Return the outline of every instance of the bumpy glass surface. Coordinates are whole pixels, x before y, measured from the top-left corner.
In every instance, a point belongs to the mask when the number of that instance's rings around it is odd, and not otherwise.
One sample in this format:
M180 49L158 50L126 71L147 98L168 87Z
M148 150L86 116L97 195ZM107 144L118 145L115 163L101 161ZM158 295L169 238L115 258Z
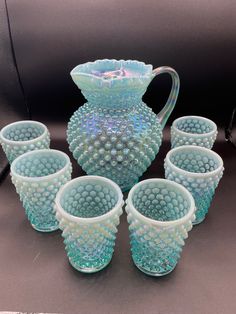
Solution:
M196 206L196 218L193 224L198 224L204 220L209 208L217 186L223 174L223 166L220 167L219 161L214 154L212 154L210 150L203 150L197 148L185 146L178 149L177 151L173 151L165 160L165 177L170 180L174 181L183 185L190 191L194 198ZM184 170L184 172L179 171L178 168ZM217 169L219 169L216 172L210 173ZM197 172L198 176L194 176ZM208 174L207 176L200 174Z
M16 190L19 195L25 209L26 214L33 228L42 232L49 232L58 229L58 222L55 216L54 203L55 196L61 186L71 179L72 168L69 160L65 158L65 156L54 150L39 150L36 152L28 153L20 157L13 162L11 170L12 181L16 188ZM50 177L51 174L55 174L51 177Z
M45 133L45 126L40 124L33 121L23 121L19 123L13 123L5 128L1 131L0 140L1 144L6 156L10 163L19 156L29 151L40 149L49 148L50 143L50 139L48 129Z
M128 214L128 218L130 234L132 257L134 262L138 268L149 275L158 276L166 275L174 269L180 257L184 241L192 227L192 221L194 218L194 214L183 223L165 226L155 225L155 223L148 222L138 215L127 202L126 210ZM168 183L153 182L149 183L145 183L138 188L133 194L132 203L135 209L144 216L156 220L166 222L170 222L183 217L189 212L190 206L189 200L184 193L175 187L171 186Z
M217 136L217 129L214 123L208 119L200 117L194 116L187 117L183 117L176 120L173 124L171 128L171 144L172 148L184 145L192 145L205 147L211 149L213 146Z
M57 210L57 218L60 222L60 227L63 231L64 242L69 260L72 266L81 272L90 273L99 271L109 264L113 254L117 229L119 222L119 218L122 213L122 203L113 214L107 218L103 218L97 222L90 222L86 220L74 221ZM86 218L91 218L98 217L111 211L117 203L118 198L117 193L113 187L106 183L99 183L95 180L91 179L84 182L74 182L63 191L60 203L65 212L75 217Z
M152 66L136 61L129 61L103 60L99 60L92 63L87 63L78 67L78 74L72 74L72 78L81 90L88 102L77 110L72 116L68 125L67 136L70 150L77 161L80 164L87 174L93 174L107 177L113 180L120 186L122 190L129 190L138 180L138 179L149 166L154 159L159 150L162 138L162 129L157 117L152 110L143 103L141 99L148 85L152 79ZM171 101L176 100L176 93L175 95ZM123 63L124 69L120 69Z

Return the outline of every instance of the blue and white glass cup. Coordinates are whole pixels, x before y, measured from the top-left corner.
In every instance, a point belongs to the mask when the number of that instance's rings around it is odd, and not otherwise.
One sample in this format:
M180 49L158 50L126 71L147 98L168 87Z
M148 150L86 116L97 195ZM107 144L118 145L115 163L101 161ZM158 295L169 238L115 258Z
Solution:
M171 146L172 148L184 145L192 145L205 147L211 149L213 146L216 139L218 133L216 124L212 121L206 118L199 116L184 116L179 118L174 121L171 127Z
M50 142L50 137L49 132L46 126L40 122L29 120L20 121L9 124L7 126L3 127L0 133L0 142L4 151L9 162L12 163L14 159L26 152L35 150L40 149L45 149L49 148Z
M223 174L223 170L224 170L222 158L215 152L209 149L201 147L189 145L190 146L183 146L175 148L169 151L165 159L165 177L176 182L181 184L190 191L194 198L196 206L196 218L193 224L198 224L204 220L209 208L216 189Z
M99 271L108 265L112 258L115 243L117 228L122 213L123 197L121 190L118 185L109 179L98 176L82 176L69 182L61 188L57 195L55 205L57 212L56 216L60 223L59 226L61 230L70 264L78 271L86 273L93 273Z
M56 194L61 186L71 179L72 166L69 157L64 153L57 150L44 149L42 150L37 150L25 153L14 160L11 166L11 171L12 181L16 188L16 190L19 195L25 209L26 214L33 228L42 232L50 232L58 229L58 222L55 216L54 203Z
M189 231L192 229L192 222L195 218L195 207L193 198L189 191L179 184L165 179L148 179L138 183L130 190L126 204L127 217L129 225L131 249L133 260L138 269L149 275L156 276L162 276L171 272L176 266Z

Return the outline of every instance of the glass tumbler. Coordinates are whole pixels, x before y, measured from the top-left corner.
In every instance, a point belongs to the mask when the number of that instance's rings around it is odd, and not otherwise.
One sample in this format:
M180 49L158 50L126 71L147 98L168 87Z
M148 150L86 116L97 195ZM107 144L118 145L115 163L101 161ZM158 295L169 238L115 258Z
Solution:
M15 158L25 153L26 152L35 150L40 149L45 149L49 148L50 143L50 139L49 132L46 126L40 122L29 120L20 121L9 124L3 128L0 133L0 142L4 151L9 162L12 163Z
M179 118L174 121L171 127L171 146L172 148L184 145L192 145L205 147L211 149L213 146L217 136L218 130L217 132L217 127L215 123L209 119L199 116L184 116Z
M57 192L61 186L71 179L72 166L69 157L64 153L57 150L44 149L42 150L37 150L25 153L14 160L11 166L11 171L12 181L16 188L16 190L19 195L25 209L26 214L33 228L42 232L50 232L58 229L58 222L55 216L54 203Z
M189 191L179 184L165 179L149 179L140 182L133 187L130 191L126 203L126 209L128 216L132 257L135 264L141 271L149 275L156 276L162 276L171 272L175 267L180 257L184 241L188 237L188 233L192 228L192 222L195 218L194 212L195 207L193 198Z
M115 243L117 228L119 222L119 218L122 213L123 197L121 190L118 185L109 179L98 176L82 176L69 182L61 188L56 197L56 208L57 212L56 216L60 223L59 226L62 231L62 235L64 239L65 246L70 263L76 269L85 273L91 273L99 271L108 265L112 258Z
M194 146L188 145L190 146L183 146L175 148L169 151L165 159L165 177L183 185L190 191L194 198L196 206L196 218L193 224L198 224L203 221L207 213L217 186L223 174L223 163L222 159L218 154L211 150L203 147Z

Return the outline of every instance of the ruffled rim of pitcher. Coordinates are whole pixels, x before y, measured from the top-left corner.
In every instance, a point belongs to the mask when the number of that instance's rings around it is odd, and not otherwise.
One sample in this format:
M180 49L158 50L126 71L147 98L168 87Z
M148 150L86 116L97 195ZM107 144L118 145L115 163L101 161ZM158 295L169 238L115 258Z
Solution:
M113 70L117 70L121 68L125 65L127 67L123 67L129 69L129 65L136 66L138 70L143 69L143 71L140 71L140 75L131 77L127 77L125 76L121 78L117 77L113 78L110 78L109 81L112 80L134 79L146 78L150 78L152 74L153 66L150 64L145 64L144 62L136 60L129 60L119 59L121 60L113 59L98 59L98 60L90 62L88 62L78 65L72 69L70 73L71 75L78 74L101 80L108 81L104 77L100 77L90 72L87 72L84 70L89 69L95 67L94 71L95 69L96 71L96 66L104 65L105 63L109 63L109 67L106 71L112 71L110 65L117 66L121 66L118 68Z

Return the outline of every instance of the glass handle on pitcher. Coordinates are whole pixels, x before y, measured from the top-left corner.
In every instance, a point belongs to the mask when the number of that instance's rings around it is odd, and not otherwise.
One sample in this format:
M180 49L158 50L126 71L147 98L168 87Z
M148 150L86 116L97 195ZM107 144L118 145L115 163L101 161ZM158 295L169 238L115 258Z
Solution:
M153 70L152 75L153 73L153 78L160 74L167 73L171 75L172 81L172 87L167 101L164 107L157 115L158 118L161 125L163 129L171 113L175 106L176 101L178 96L180 84L180 82L178 74L173 68L166 66L162 66Z

